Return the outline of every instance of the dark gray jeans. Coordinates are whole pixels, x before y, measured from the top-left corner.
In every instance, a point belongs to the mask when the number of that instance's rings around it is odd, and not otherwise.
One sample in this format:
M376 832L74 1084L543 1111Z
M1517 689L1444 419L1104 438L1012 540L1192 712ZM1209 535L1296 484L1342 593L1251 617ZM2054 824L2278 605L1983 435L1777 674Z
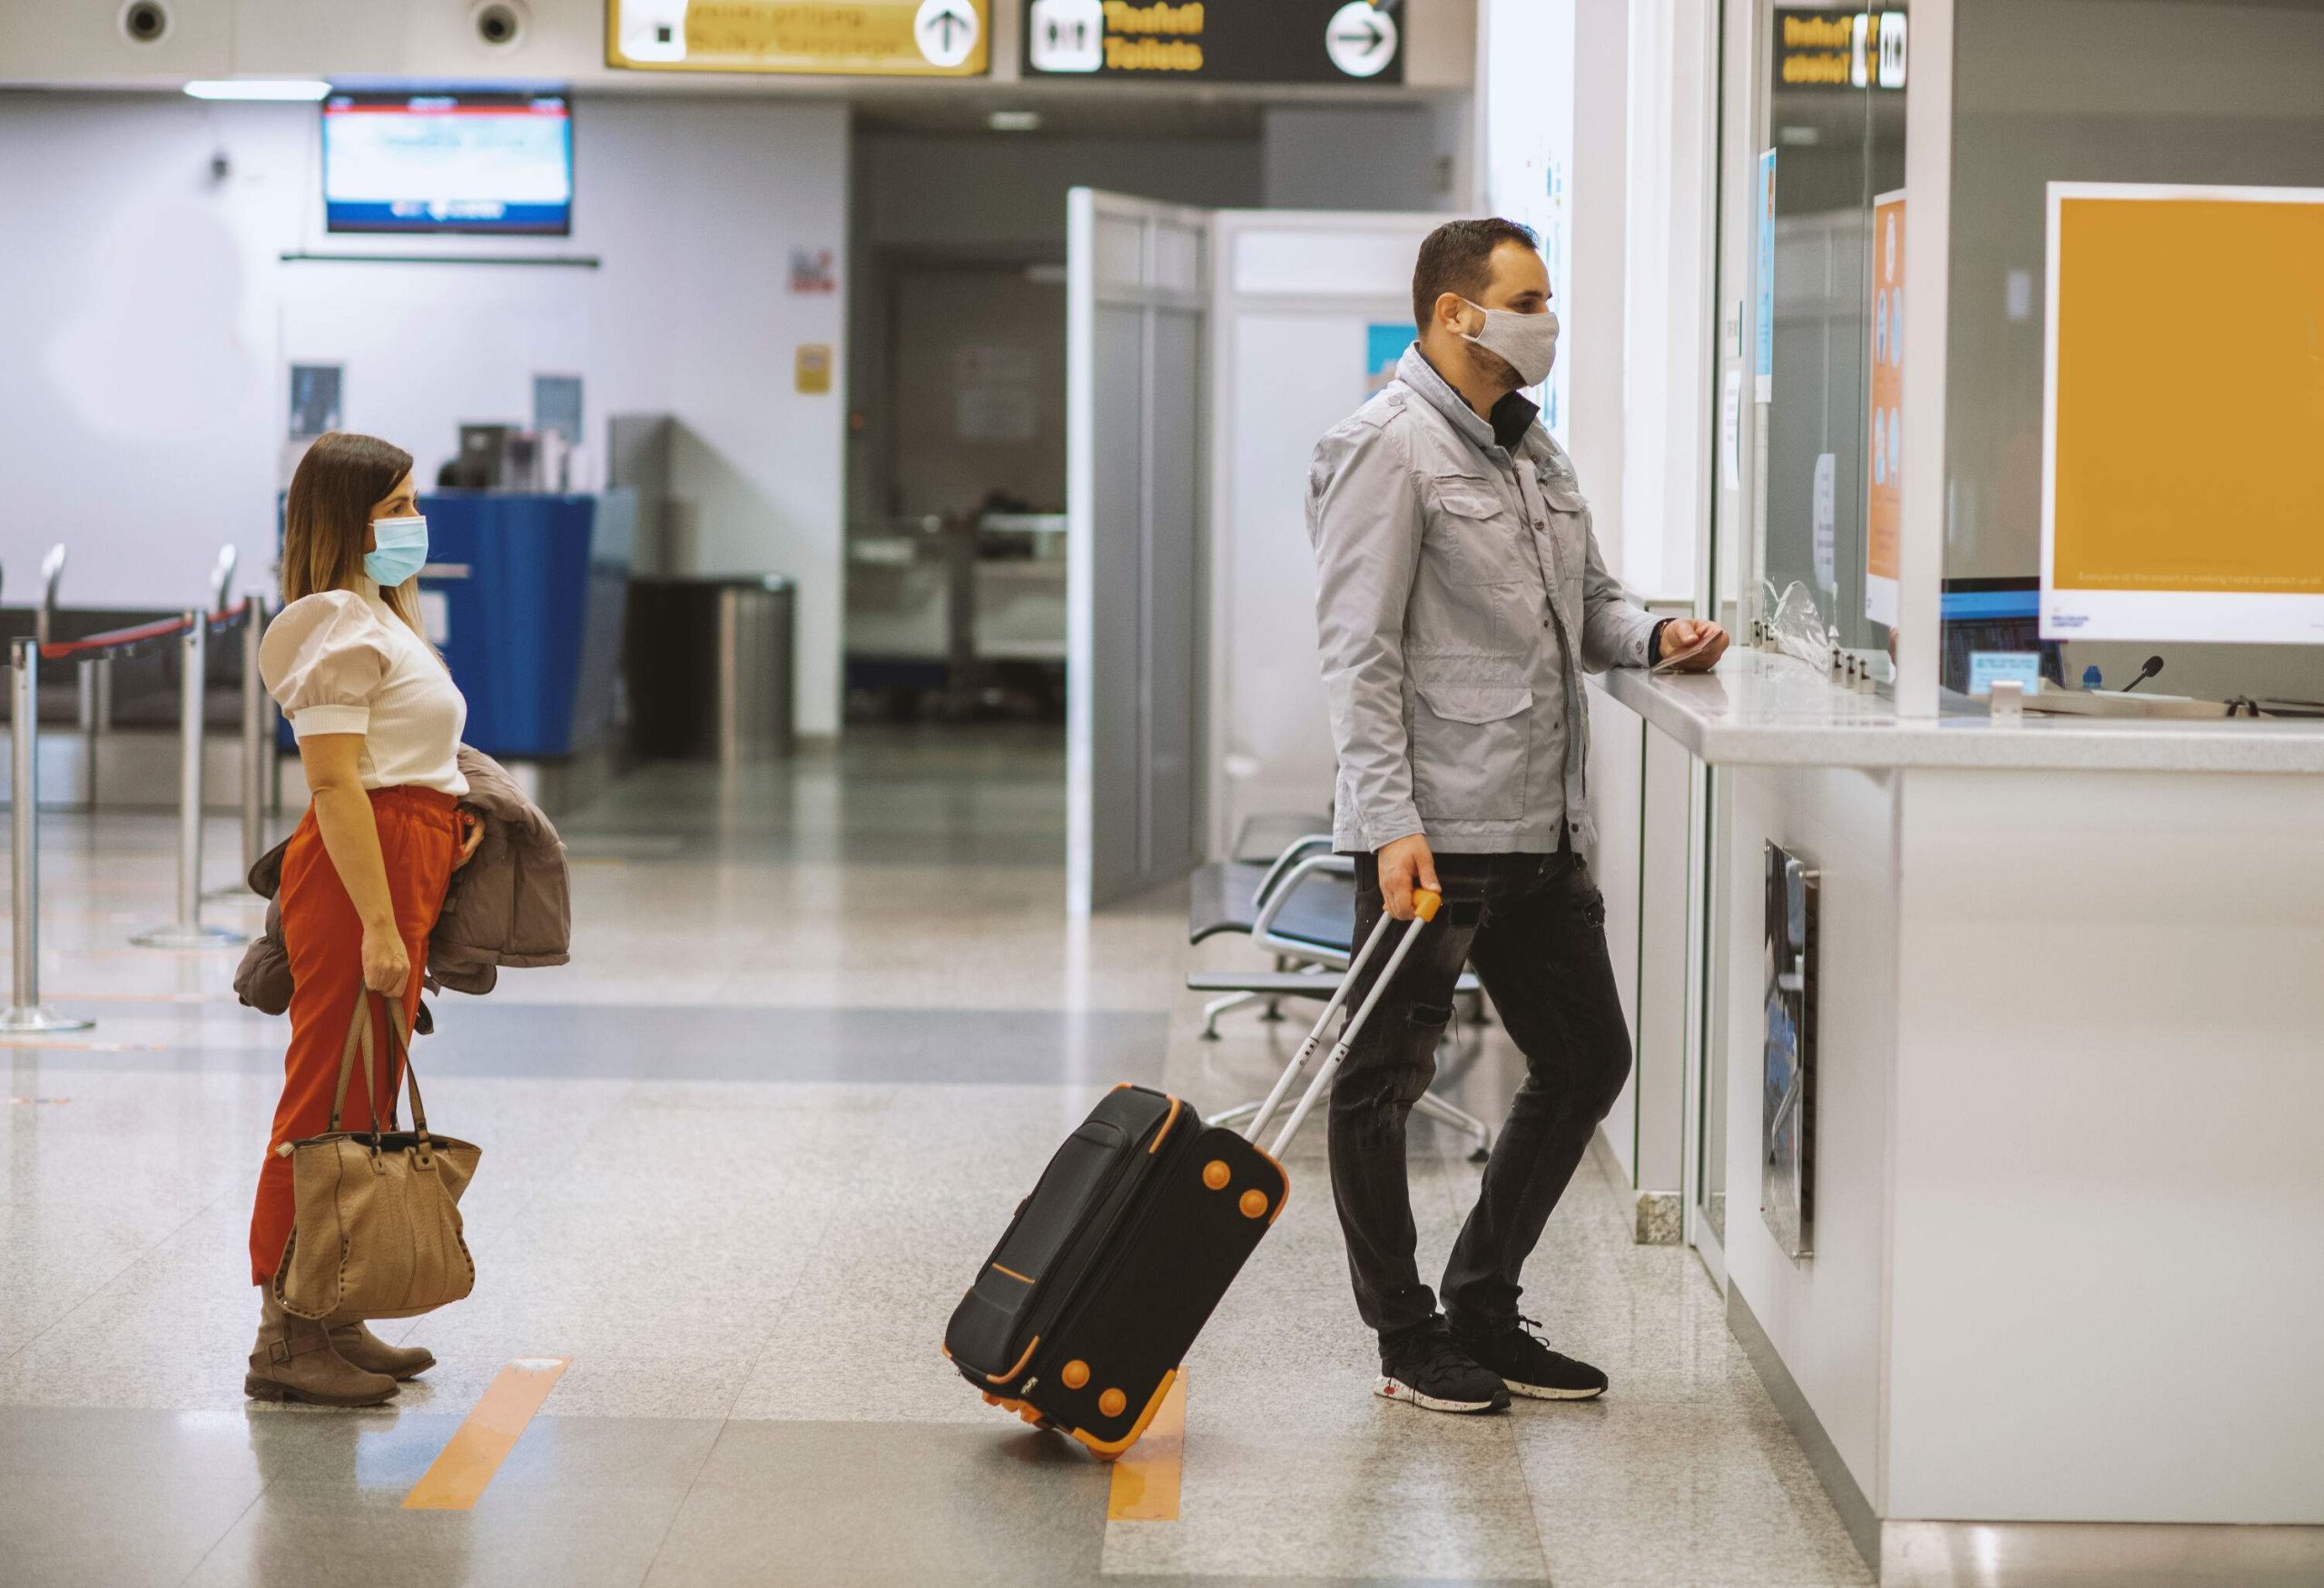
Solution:
M1606 947L1602 898L1578 857L1565 853L1435 854L1444 901L1357 1039L1333 1085L1329 1139L1333 1182L1361 1317L1384 1337L1429 1321L1437 1301L1417 1273L1405 1156L1405 1119L1435 1075L1434 1055L1463 966L1472 963L1507 1031L1524 1056L1528 1069L1484 1171L1481 1193L1456 1241L1442 1282L1446 1315L1462 1328L1494 1331L1515 1322L1521 1267L1630 1071L1632 1054ZM1364 942L1384 910L1374 856L1356 855L1355 942ZM1347 1002L1357 1005L1374 976L1362 976Z

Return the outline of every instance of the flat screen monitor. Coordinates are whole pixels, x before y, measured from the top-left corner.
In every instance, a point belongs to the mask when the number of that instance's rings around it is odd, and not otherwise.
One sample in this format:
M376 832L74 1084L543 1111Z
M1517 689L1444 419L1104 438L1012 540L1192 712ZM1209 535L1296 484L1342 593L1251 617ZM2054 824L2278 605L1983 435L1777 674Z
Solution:
M436 232L569 235L572 195L572 123L569 103L562 94L333 93L322 104L322 155L327 230L332 232Z
M2324 189L2185 186L2049 182L2041 560L2041 635L2051 639L2324 644Z
M2038 620L2042 598L2037 578L2024 577L1960 577L1943 580L1940 602L1941 634L1943 638L1942 681L1945 687L1965 694L1971 692L1974 656L1979 653L2037 653L2041 677L2053 684L2064 684L2061 645L2040 638Z

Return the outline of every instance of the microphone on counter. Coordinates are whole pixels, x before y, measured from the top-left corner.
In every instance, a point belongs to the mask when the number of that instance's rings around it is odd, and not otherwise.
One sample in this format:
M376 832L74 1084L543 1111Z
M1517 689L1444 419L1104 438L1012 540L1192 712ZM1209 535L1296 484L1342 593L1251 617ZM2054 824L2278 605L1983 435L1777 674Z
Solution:
M2156 676L2164 668L2164 659L2159 656L2150 656L2142 666L2138 675L2129 683L2124 686L2122 692L2127 694L2147 679Z

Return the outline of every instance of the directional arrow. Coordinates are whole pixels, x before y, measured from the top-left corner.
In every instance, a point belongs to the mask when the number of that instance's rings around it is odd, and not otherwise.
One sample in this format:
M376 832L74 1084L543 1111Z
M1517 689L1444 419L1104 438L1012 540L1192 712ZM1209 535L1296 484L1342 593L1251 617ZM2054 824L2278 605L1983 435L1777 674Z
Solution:
M914 20L914 35L923 55L936 67L948 69L960 65L975 47L980 29L979 16L961 0L923 0Z
M1371 4L1369 0L1350 0L1334 13L1326 27L1325 48L1335 68L1351 77L1367 78L1380 74L1395 56L1398 40L1398 25L1387 8Z

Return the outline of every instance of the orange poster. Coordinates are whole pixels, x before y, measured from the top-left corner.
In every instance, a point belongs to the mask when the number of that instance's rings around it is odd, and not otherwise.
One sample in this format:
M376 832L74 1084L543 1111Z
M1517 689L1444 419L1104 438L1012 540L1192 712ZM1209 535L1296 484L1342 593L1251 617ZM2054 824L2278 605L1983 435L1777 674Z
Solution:
M2324 639L2324 474L2316 465L2324 439L2324 190L2051 183L2042 580L2044 636L2315 644Z
M1905 334L1903 300L1905 195L1900 191L1879 195L1874 202L1874 251L1869 433L1866 478L1867 481L1866 608L1869 620L1893 626L1897 615L1901 526L1901 402Z

